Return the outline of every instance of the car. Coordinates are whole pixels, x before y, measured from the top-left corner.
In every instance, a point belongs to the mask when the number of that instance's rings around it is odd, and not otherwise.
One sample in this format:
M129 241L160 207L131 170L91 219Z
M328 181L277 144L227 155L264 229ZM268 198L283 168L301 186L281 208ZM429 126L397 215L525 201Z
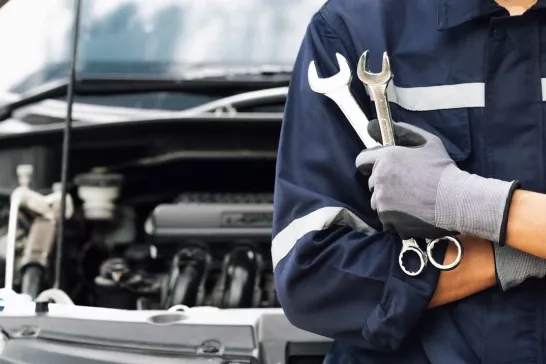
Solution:
M0 9L0 146L0 202L1 254L5 268L1 298L0 328L4 334L0 361L56 363L80 360L138 362L145 359L160 363L179 358L188 363L272 363L321 362L330 340L299 330L286 320L275 294L270 253L273 185L278 139L291 72L307 24L324 0L137 0L49 1L11 0ZM76 38L73 31L75 19L79 19Z

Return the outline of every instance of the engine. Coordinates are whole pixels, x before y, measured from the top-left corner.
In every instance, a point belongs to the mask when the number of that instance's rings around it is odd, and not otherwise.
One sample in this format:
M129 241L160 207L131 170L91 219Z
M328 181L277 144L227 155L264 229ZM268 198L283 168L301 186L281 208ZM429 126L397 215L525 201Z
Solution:
M72 182L67 191L60 275L56 276L57 241L59 237L60 201L60 184L54 184L50 190L41 191L32 187L33 165L21 165L17 168L18 186L3 205L0 249L6 268L3 280L5 286L36 300L51 287L61 288L75 304L81 305L136 310L174 309L199 306L212 306L222 308L263 308L280 307L274 290L270 251L273 209L271 192L179 191L166 195L144 196L139 194L134 175L99 167L72 176ZM161 176L149 170L141 175L140 181L161 180Z

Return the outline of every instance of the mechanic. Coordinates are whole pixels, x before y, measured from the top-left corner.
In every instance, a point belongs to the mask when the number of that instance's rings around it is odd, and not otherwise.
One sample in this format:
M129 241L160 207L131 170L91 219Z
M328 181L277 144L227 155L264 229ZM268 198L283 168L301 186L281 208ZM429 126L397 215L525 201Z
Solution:
M546 363L546 282L541 279L546 273L546 169L546 1L517 0L329 0L312 18L297 58L287 100L280 140L275 185L275 203L272 253L278 297L289 320L299 328L334 339L326 363ZM334 102L309 88L308 66L314 60L320 77L330 77L339 71L335 53L345 56L354 75L359 57L369 49L371 71L380 71L382 53L387 50L394 76L390 101L398 145L367 150ZM402 237L436 238L440 233L457 232L465 252L460 265L452 271L440 271L430 264L417 277L403 273L398 261ZM354 76L349 87L370 120L376 117L372 101L358 78ZM440 261L450 261L454 253L450 247L438 251ZM370 134L380 142L377 122L370 122Z

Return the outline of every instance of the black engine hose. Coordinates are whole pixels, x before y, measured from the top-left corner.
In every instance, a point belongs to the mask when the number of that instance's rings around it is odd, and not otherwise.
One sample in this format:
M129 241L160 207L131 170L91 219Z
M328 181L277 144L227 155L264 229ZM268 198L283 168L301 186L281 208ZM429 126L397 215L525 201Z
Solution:
M21 293L29 295L34 301L41 291L42 286L45 278L45 272L43 268L39 266L35 265L30 265L24 269L22 276L22 280Z

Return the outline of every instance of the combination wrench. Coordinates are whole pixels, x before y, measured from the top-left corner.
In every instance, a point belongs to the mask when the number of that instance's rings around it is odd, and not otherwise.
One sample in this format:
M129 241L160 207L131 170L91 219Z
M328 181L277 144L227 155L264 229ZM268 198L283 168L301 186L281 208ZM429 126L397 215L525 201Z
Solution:
M402 249L399 255L399 263L402 270L409 276L415 276L421 273L429 261L437 268L441 270L451 270L458 266L463 256L463 249L459 240L451 235L436 239L426 239L427 246L426 253L422 250L415 239L411 238L402 241ZM365 51L360 58L357 67L357 73L359 78L369 90L374 100L377 116L379 123L383 145L388 146L395 145L395 136L391 114L387 96L387 89L389 82L393 79L389 58L386 52L383 54L382 69L380 73L372 73L369 68L368 61L368 51ZM457 249L457 258L451 263L447 264L443 264L434 260L433 251L439 241L445 241L448 243L453 243ZM416 270L408 269L404 263L404 257L408 253L414 253L420 262Z
M387 95L387 89L389 82L393 79L389 58L385 51L383 55L382 66L381 72L377 73L370 72L368 62L368 51L365 51L360 58L357 67L357 73L358 77L370 91L375 105L377 117L379 122L383 144L384 146L391 145L395 145L394 131L392 121Z
M372 138L368 133L367 128L369 121L352 94L349 88L351 82L352 76L347 60L340 54L336 52L336 56L340 71L336 74L327 78L319 78L314 60L310 62L308 70L308 80L310 88L315 92L322 94L328 97L336 103L360 138L368 149L381 145Z

